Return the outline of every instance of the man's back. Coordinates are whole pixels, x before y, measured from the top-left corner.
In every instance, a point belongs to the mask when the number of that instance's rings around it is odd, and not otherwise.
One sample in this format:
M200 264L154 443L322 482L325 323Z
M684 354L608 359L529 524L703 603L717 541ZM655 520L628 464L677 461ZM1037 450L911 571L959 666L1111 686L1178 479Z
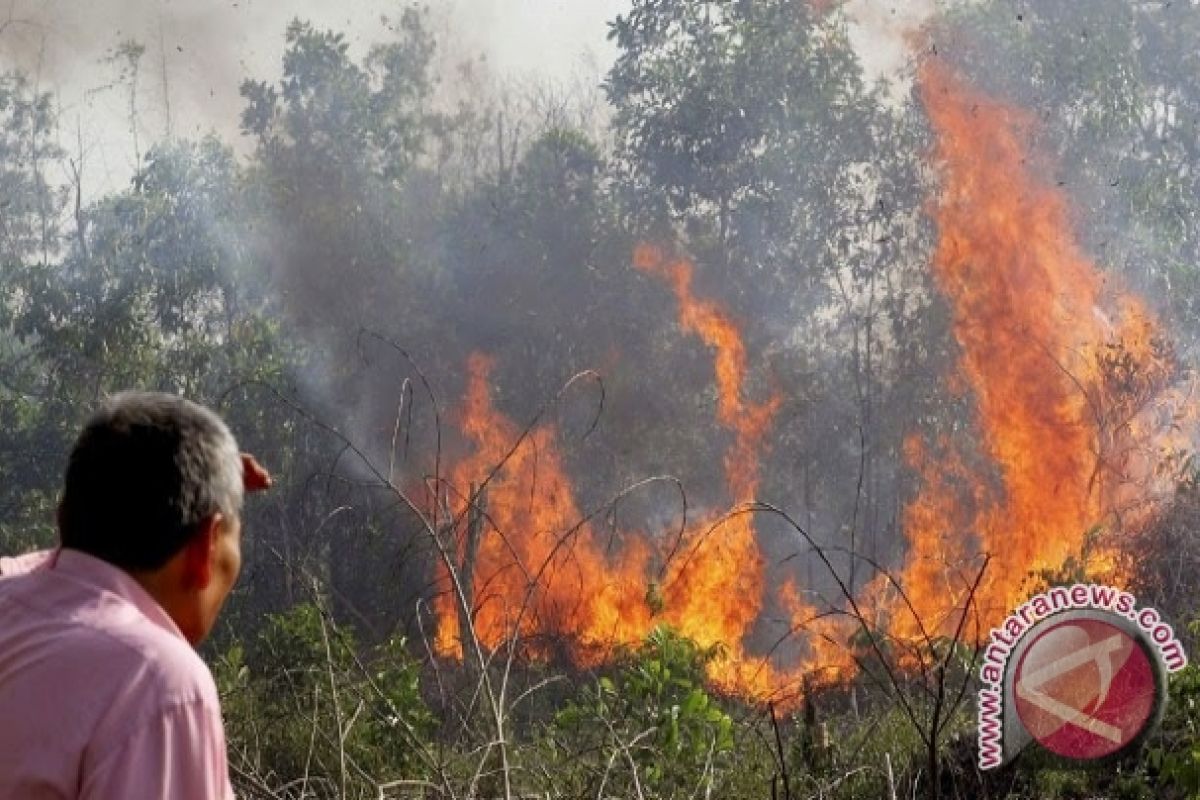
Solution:
M210 673L163 609L126 573L102 561L74 550L63 550L27 574L0 578L0 719L23 720L22 724L0 726L0 797L45 798L231 798L227 780L225 746L216 691Z

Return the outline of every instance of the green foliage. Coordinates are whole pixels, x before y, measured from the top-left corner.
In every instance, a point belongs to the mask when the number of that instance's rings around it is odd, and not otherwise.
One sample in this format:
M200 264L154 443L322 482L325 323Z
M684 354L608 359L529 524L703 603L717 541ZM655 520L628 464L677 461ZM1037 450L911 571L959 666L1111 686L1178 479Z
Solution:
M1180 797L1193 798L1200 797L1200 696L1200 667L1193 662L1182 670L1170 676L1168 707L1160 729L1148 746L1145 773L1154 777L1154 784ZM1200 635L1200 618L1190 625L1193 637Z
M839 206L838 192L847 188L851 165L865 159L871 127L883 121L876 117L843 30L824 26L808 0L773 0L755 3L675 0L634 2L631 11L615 20L611 34L620 52L604 86L615 111L614 123L633 213L644 217L635 226L676 218L686 222L692 247L721 265L746 259L781 270L795 287L797 269L829 265L822 250L849 222Z
M59 216L68 197L63 189L55 187L46 175L63 155L53 136L57 121L54 109L54 97L49 93L37 91L26 76L19 73L0 74L0 163L3 167L0 171L0 268L7 270L24 261L46 264L59 253Z
M4 309L0 339L0 416L5 423L0 445L11 455L0 470L12 470L0 493L8 512L0 526L0 541L6 551L51 542L54 498L65 458L79 421L102 395L130 387L182 392L198 400L214 403L236 382L279 379L295 361L295 350L283 344L277 322L265 314L263 303L248 290L249 257L240 223L243 216L236 165L229 150L212 138L196 144L165 145L149 152L130 189L108 196L78 216L75 234L61 242L62 256L52 261L29 257L1 263L0 307Z
M53 95L37 91L24 74L11 73L0 76L0 452L5 453L0 465L0 552L11 553L48 545L53 541L52 521L61 462L58 448L66 435L61 421L45 424L55 416L47 411L46 395L29 387L29 378L52 368L16 330L17 321L33 302L21 289L20 278L28 270L49 269L62 250L60 217L68 195L47 177L63 154L53 139L56 122Z
M343 797L348 792L366 791L386 780L421 778L425 772L421 754L434 723L420 693L420 667L407 653L402 638L363 650L347 630L333 626L317 606L305 604L271 617L255 640L230 644L217 662L215 671L235 766L274 785L308 784L311 794L296 796Z
M282 83L277 88L263 82L245 81L240 89L248 102L242 116L243 130L258 137L266 159L289 158L293 167L301 166L294 158L320 153L322 160L309 167L377 171L386 179L398 178L421 151L423 128L428 122L423 103L433 87L429 69L434 47L422 13L413 6L404 10L395 28L398 35L394 41L373 47L363 65L356 64L349 58L349 44L341 33L318 30L308 23L297 20L287 27ZM316 173L332 177L334 172Z
M816 793L833 777L848 776L831 795L839 798L884 797L888 795L885 769L857 769L864 765L884 766L890 761L897 786L909 784L918 772L924 756L924 746L911 723L899 708L884 708L870 711L859 720L847 714L832 721L835 745L828 764L814 774L806 774L800 752L796 754L794 773L800 777L804 797Z
M689 797L698 792L718 792L733 764L733 721L704 688L704 665L721 657L718 648L703 649L665 627L657 627L639 649L624 658L614 675L601 677L557 713L545 733L545 745L558 768L549 772L556 796L632 796L638 786L645 797L664 798Z

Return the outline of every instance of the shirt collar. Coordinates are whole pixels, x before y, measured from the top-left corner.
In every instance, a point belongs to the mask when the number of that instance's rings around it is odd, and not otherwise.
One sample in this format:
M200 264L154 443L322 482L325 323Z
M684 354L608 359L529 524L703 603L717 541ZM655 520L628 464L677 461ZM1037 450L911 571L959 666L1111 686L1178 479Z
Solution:
M46 568L75 581L87 584L111 593L131 603L150 621L167 632L187 641L178 626L157 601L130 575L121 568L78 550L60 547L51 557Z

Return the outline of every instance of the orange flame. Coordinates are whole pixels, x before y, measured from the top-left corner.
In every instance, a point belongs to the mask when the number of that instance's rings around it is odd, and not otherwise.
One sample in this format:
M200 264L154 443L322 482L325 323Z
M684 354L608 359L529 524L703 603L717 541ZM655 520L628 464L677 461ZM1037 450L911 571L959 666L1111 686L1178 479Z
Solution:
M922 475L924 488L904 512L904 531L910 546L902 583L918 614L933 633L947 633L971 579L971 556L982 550L992 560L975 599L982 614L983 632L1026 598L1030 573L1060 569L1070 559L1078 559L1092 576L1113 567L1112 553L1086 547L1088 533L1112 519L1121 506L1150 501L1149 471L1164 443L1165 429L1145 412L1154 399L1164 397L1173 370L1150 312L1134 297L1115 293L1072 235L1066 196L1038 176L1023 143L1034 129L1031 116L975 92L938 65L927 63L919 75L919 92L937 137L934 155L943 186L932 211L940 235L932 266L936 283L951 305L960 373L973 393L979 429L978 448L988 466L974 464L950 442L937 442L934 458L917 438L909 441L906 456ZM912 638L919 632L912 613L895 613L894 632Z
M638 643L651 631L656 614L703 647L723 644L726 656L710 664L710 679L728 691L760 697L778 689L780 682L794 679L749 652L745 641L762 610L764 569L752 516L746 513L714 514L692 522L682 536L683 547L661 568L661 586L654 587L652 567L657 549L645 535L621 530L605 543L582 517L556 447L556 435L551 425L538 426L522 440L517 425L494 409L486 386L493 361L477 353L469 359L470 384L461 408L461 429L475 451L453 467L449 485L459 489L475 482L487 482L487 516L468 590L475 630L483 646L494 648L518 633L530 654L543 657L560 651L579 664L593 664L605 657L613 645ZM696 335L714 351L718 422L734 435L723 461L731 500L736 504L753 500L759 481L759 458L770 423L782 400L777 394L760 404L745 401L746 351L736 325L717 304L693 296L691 264L681 259L668 259L662 250L644 245L635 251L634 267L668 281L676 294L681 329ZM439 623L436 645L442 655L462 656L455 594L447 591L436 600ZM457 538L453 557L460 570L465 560L464 528L470 499L464 496L453 501ZM799 614L801 605L794 601L787 607ZM647 604L647 596L658 593L658 600Z
M705 646L721 642L729 649L729 657L713 666L713 680L729 690L752 688L760 695L770 690L771 672L761 664L748 665L743 641L762 609L764 563L758 548L753 516L737 512L720 518L700 520L692 525L686 540L694 543L683 557L671 562L664 586L667 619L685 635ZM735 505L753 500L759 483L759 459L764 437L783 399L777 394L761 404L749 404L742 398L746 376L746 351L736 325L718 305L695 297L692 291L693 266L683 259L668 259L663 249L643 244L635 249L633 267L670 283L679 307L680 327L696 335L715 352L718 421L734 434L734 442L725 455L724 465L728 487Z
M1023 143L1034 127L1030 116L975 92L937 65L927 64L919 75L918 89L937 138L933 154L943 187L930 208L940 233L932 265L935 283L950 305L960 361L952 381L974 399L978 443L973 451L952 438L906 440L905 457L921 476L921 491L904 509L903 526L909 549L900 577L907 604L881 575L861 590L860 609L903 641L954 633L980 552L993 558L974 598L981 615L966 636L983 635L1028 594L1030 573L1060 569L1074 558L1092 577L1114 573L1114 549L1088 546L1089 532L1102 529L1111 536L1137 520L1147 520L1175 485L1174 456L1195 442L1195 404L1189 390L1174 385L1176 366L1152 315L1137 298L1115 292L1072 236L1066 197L1035 174ZM692 521L667 563L654 537L635 531L601 531L583 519L551 424L523 431L494 407L487 387L493 360L475 353L469 361L470 382L460 411L460 428L474 451L455 465L447 485L461 494L444 499L453 513L451 556L459 570L473 560L467 595L476 632L486 649L518 636L532 657L563 655L580 665L597 665L615 646L640 643L659 617L704 647L721 643L728 655L710 666L710 679L728 691L759 698L795 688L806 673L818 681L841 680L856 672L848 641L859 623L817 611L790 580L770 592L753 517L737 507L756 498L764 441L782 401L777 392L760 404L747 400L747 354L737 326L720 305L695 296L691 263L644 244L635 249L633 267L668 284L676 296L680 329L698 337L714 354L717 423L732 436L723 461L732 512ZM749 636L768 602L786 613L795 631L806 633L807 658L789 663L750 652ZM448 592L437 598L439 653L461 657L456 597ZM475 556L466 553L467 485L487 483L487 512Z
M582 664L603 656L592 651L615 642L639 641L651 628L650 614L642 599L644 582L636 578L644 572L649 553L642 543L634 541L614 561L607 558L590 525L580 523L582 518L556 447L554 427L541 425L522 440L518 426L492 408L487 379L495 361L475 353L468 361L470 380L461 415L461 432L475 444L475 453L454 466L449 485L458 489L487 479L486 519L478 547L471 590L473 619L480 642L491 649L519 634L531 654L545 655L565 645ZM439 622L436 649L444 655L461 655L455 595L449 591L436 599ZM452 498L460 528L465 524L470 497Z

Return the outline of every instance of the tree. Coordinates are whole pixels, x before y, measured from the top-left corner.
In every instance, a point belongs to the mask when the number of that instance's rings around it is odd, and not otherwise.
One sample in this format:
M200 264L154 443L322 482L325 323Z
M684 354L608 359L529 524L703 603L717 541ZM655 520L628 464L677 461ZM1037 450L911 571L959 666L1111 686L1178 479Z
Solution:
M5 339L14 347L3 366L7 386L0 409L8 419L4 443L13 479L5 482L5 551L30 546L30 531L43 546L53 540L53 505L68 451L84 415L106 394L132 387L179 392L217 407L267 463L282 466L286 457L269 411L254 401L226 406L227 392L238 384L256 381L284 383L299 359L296 349L284 343L262 297L253 291L255 270L242 224L246 216L233 155L214 139L152 148L128 189L102 199L85 211L90 224L68 243L61 258L47 263L7 264ZM274 526L250 521L247 550L252 555Z
M398 41L373 48L363 66L351 61L345 37L295 21L287 29L282 81L278 87L247 80L241 87L248 104L242 114L243 130L258 141L257 164L252 175L272 228L264 233L265 256L274 268L276 288L289 293L296 322L311 333L326 339L351 319L379 324L400 312L417 319L417 303L398 310L395 301L418 292L404 243L409 238L400 190L421 151L431 123L426 104L431 87L428 69L433 45L417 11L408 10L400 20Z
M55 122L52 95L36 92L22 73L9 73L0 78L0 303L0 448L11 455L0 465L2 521L0 525L0 542L6 550L19 551L49 540L54 498L49 488L57 483L59 461L44 458L44 431L35 424L42 414L42 395L30 386L30 378L40 370L36 352L14 329L35 301L21 289L22 277L51 269L61 250L60 216L67 198L47 177L51 166L61 153L52 140Z
M948 356L946 323L924 267L932 237L920 209L928 185L920 157L927 133L915 106L890 102L881 87L866 86L842 16L827 16L807 0L773 0L765 2L646 0L616 21L612 33L620 53L605 85L613 108L622 195L631 230L653 238L676 238L697 257L697 282L727 303L746 329L747 348L761 365L752 380L774 386L789 399L777 431L765 491L785 491L823 518L839 521L849 549L887 557L907 477L900 456L908 419L953 406L934 387ZM886 408L906 408L907 415L884 414Z
M425 188L425 176L418 163L435 122L429 107L433 42L421 11L408 9L397 19L395 41L373 47L361 64L351 58L345 36L297 20L287 27L282 79L278 84L244 81L243 129L258 145L245 182L256 228L249 234L255 258L266 270L268 291L286 300L277 307L288 329L311 345L309 406L317 416L366 443L372 457L387 464L398 408L415 378L412 364L384 345L365 350L367 331L412 347L417 363L429 363L422 356L440 351L430 262L414 253L428 209L413 196ZM423 587L424 561L412 555L412 532L386 515L376 518L371 499L355 492L331 457L320 469L335 489L315 499L323 514L338 506L336 496L364 513L313 523L321 532L321 572L328 572L339 617L355 608L389 627L397 613L397 586L410 614L413 587ZM432 445L432 413L406 432ZM421 480L420 465L408 464L399 480Z

